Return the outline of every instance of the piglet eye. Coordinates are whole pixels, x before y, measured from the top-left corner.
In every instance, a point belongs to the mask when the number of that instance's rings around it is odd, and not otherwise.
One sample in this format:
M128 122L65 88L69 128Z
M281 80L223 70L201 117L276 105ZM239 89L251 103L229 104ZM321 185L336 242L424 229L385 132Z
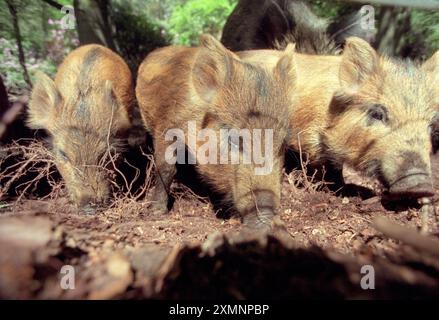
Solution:
M439 131L436 130L432 132L431 137L433 149L433 153L436 154L439 149Z
M69 161L69 159L65 152L62 150L58 150L58 153L61 158L65 161Z
M434 155L435 154L436 154L439 149L439 117L435 117L433 120L432 124L429 127L430 134L431 136L431 141Z
M370 119L376 121L386 122L388 121L387 110L383 105L377 104L373 104L375 105L371 105L368 110L368 115Z

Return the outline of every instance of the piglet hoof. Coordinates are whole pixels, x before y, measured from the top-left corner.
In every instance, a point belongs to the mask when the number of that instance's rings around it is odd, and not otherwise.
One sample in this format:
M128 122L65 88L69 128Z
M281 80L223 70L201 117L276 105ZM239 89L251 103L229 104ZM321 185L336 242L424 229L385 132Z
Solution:
M156 216L165 215L169 213L169 211L166 203L164 204L160 202L152 202L148 207L148 212L152 215Z
M243 219L243 232L250 231L264 233L269 233L272 229L272 220L274 216L273 211L269 210L261 210L263 211L248 213Z
M93 215L97 213L97 206L89 204L86 205L80 208L80 213L87 215Z

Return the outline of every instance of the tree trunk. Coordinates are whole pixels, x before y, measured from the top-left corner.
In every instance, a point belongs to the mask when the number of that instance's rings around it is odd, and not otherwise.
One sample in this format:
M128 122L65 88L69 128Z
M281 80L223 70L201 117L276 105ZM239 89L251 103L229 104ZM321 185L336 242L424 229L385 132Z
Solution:
M12 18L13 25L14 31L14 35L16 39L18 49L19 57L19 62L23 70L23 73L24 79L30 88L32 87L32 83L26 66L26 62L23 48L21 34L19 25L16 5L14 4L12 0L7 0L6 2L10 13Z
M2 78L0 75L0 119L9 107L9 103L7 91Z
M47 5L42 5L41 10L41 24L44 34L48 34L48 13L48 9ZM45 43L45 44L42 49L42 55L45 56L46 56L48 51L46 43L47 45L48 40L46 38Z
M110 18L109 12L110 8L110 2L107 0L74 0L74 6L79 40L81 45L94 43L103 45L119 53L119 51L115 41L113 39L113 24Z
M63 7L64 6L55 1L51 0L43 0L44 2L53 7L57 9L57 10L61 10Z
M416 40L410 42L405 35L408 33L413 32L411 28L411 9L406 8L388 7L383 7L378 11L377 18L380 23L377 32L374 45L379 52L391 56L397 56L405 58L410 58L414 59L420 56L422 56L425 50L421 34Z

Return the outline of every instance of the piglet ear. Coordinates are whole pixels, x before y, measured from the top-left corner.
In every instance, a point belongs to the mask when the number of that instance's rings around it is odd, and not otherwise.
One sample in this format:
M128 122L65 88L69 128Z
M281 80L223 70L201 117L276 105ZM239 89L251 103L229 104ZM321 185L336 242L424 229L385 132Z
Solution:
M283 52L283 56L279 60L275 68L275 73L281 77L283 83L288 83L289 86L294 86L296 81L297 73L295 61L295 44L290 43Z
M342 62L341 60L339 75L342 88L351 91L355 91L363 82L366 79L378 69L379 59L375 50L366 41L356 37L351 37L346 40L346 44L342 56Z
M28 111L28 117L27 122L29 127L33 129L45 129L49 131L51 130L54 122L53 120L57 111L57 106L61 103L62 99L52 79L42 72L38 72L36 75L37 78L32 91Z
M439 75L439 50L435 52L432 57L425 62L422 66L425 72L437 75L438 77Z
M202 35L200 38L200 43L201 45L192 70L192 79L194 87L198 95L204 100L210 102L229 77L230 78L233 71L234 62L239 59L235 54L228 50L218 41L210 35Z
M211 53L216 53L220 55L228 56L237 60L239 60L239 57L231 51L229 50L220 42L211 35L209 34L202 34L200 37L200 46L207 49L211 51Z
M431 77L431 81L435 83L439 83L439 49L435 54L422 65L423 70ZM438 99L439 101L439 96Z
M116 96L114 91L112 82L107 79L104 84L103 92L105 105L104 107L109 109L102 112L110 112L111 118L111 129L117 131L123 131L129 129L131 124L128 112L126 108L119 103ZM102 114L99 114L98 117L102 117Z
M431 93L435 104L439 109L439 53L439 49L435 54L422 65L422 68L426 73L432 85L433 92Z

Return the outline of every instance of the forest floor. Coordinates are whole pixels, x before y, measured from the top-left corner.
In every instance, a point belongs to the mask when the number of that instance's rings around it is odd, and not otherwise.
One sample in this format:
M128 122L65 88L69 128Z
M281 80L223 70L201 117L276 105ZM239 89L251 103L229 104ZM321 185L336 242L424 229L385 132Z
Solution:
M214 246L233 251L233 241L212 244L224 235L238 235L242 226L239 218L235 217L224 219L218 217L208 199L197 197L177 182L173 187L176 200L168 216L153 216L148 213L147 203L128 201L116 207L93 214L85 214L76 210L64 196L49 200L23 199L18 202L2 202L0 213L0 298L57 298L90 299L168 297L232 297L237 298L264 297L263 291L259 294L227 285L225 293L205 288L206 283L197 283L206 275L192 275L184 281L178 280L183 273L185 261L215 255L207 252ZM282 230L282 236L258 242L263 248L273 241L283 248L274 250L275 258L266 258L264 264L257 267L265 270L267 264L281 264L278 275L269 268L268 279L252 279L256 288L266 282L279 281L272 278L288 272L292 259L285 263L282 259L294 253L293 261L298 258L297 250L327 252L357 261L390 261L401 254L404 245L400 241L388 238L374 228L373 221L377 216L384 216L397 224L418 230L421 225L420 208L416 203L387 203L381 200L380 192L369 198L336 196L326 191L318 191L313 183L300 187L296 184L301 172L294 171L284 177L280 214L275 223L278 230ZM345 176L347 182L374 190L379 190L379 184L360 177L347 169ZM75 290L64 290L61 285L64 265L72 265L75 270ZM320 281L319 265L324 272L328 270L324 263L312 262L307 268L317 267L315 274L309 273L307 278L296 278L296 285L302 281ZM437 293L439 272L430 268L422 280ZM309 291L309 282L304 291L324 297L332 292L322 284ZM432 160L437 193L439 196L439 157ZM222 271L224 276L243 268L246 262L238 263L240 258L236 258L235 271ZM338 288L334 289L341 297L355 297L359 294L350 294ZM203 271L221 268L223 257ZM433 224L431 238L439 238L437 226ZM292 297L291 291L286 290L278 297ZM299 269L296 274L307 273L307 270ZM193 267L187 272L197 272L197 267ZM406 274L406 280L410 283L410 275ZM186 287L193 285L192 292Z

